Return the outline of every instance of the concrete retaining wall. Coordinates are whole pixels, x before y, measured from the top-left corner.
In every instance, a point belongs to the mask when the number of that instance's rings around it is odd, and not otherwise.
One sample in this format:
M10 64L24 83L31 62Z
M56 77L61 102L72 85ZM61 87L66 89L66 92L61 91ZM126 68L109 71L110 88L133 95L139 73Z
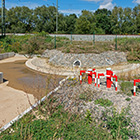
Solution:
M16 54L13 52L8 52L10 53L6 53L0 54L0 60L5 59L11 57L12 57Z
M3 83L3 74L4 73L0 72L0 84Z

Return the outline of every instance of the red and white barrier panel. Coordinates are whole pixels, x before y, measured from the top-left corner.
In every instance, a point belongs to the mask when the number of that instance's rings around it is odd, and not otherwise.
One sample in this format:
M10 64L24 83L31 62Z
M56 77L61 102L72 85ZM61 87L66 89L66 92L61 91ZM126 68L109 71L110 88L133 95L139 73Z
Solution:
M136 83L139 82L140 82L140 79L135 79L134 82L134 96L136 96Z
M96 81L97 81L96 77L97 79L96 74L97 76L96 71L95 69L88 69L87 71L85 70L80 70L80 84L82 84L82 74L84 73L88 74L88 84L92 84L92 78L94 74L95 76L94 80L95 82L95 87L96 85Z
M111 88L112 83L113 85L113 80L111 79L115 78L116 80L115 89L117 92L117 87L118 83L117 80L117 76L115 75L113 75L113 71L111 71L111 68L107 68L106 70L106 74L102 73L98 73L98 87L100 87L100 78L101 76L106 77L106 84L107 88Z
M100 87L100 77L106 77L106 84L107 88L111 88L112 83L113 85L113 80L111 79L115 78L116 80L115 89L117 92L117 76L115 75L113 75L113 70L112 72L111 68L107 68L106 70L106 74L104 73L99 73L97 74L95 69L88 69L87 71L85 70L81 70L80 73L80 84L82 84L82 74L84 73L88 74L88 84L92 84L92 80L94 75L94 79L95 85L96 87L97 81L97 77L98 79L98 87Z
M103 73L98 73L98 87L100 87L100 78L101 76L105 76L105 74Z

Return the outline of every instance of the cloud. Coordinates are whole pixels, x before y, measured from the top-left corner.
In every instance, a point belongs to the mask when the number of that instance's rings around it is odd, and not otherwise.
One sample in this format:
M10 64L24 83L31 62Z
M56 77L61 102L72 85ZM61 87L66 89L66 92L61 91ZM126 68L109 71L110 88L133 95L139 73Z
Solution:
M113 0L85 0L83 1L94 2L99 3L99 9L101 9L105 8L109 10L112 10L115 5L115 4L112 3ZM136 0L139 1L140 1L140 0Z
M140 4L140 0L133 0L133 4L134 3Z
M59 10L60 13L67 14L73 14L73 13L77 15L80 14L81 14L81 10L78 10L68 9L66 10Z
M9 9L13 7L20 6L25 6L31 8L29 9L34 9L39 6L42 6L37 3L29 2L20 2L16 3L10 2L6 2L6 8Z
M76 10L72 9L69 9L65 10L59 10L60 13L66 14L70 15L68 14L74 14L78 15L82 14L82 10ZM87 11L96 12L93 10L89 10Z
M116 5L111 2L109 2L105 4L101 4L99 7L99 9L101 9L106 8L104 9L112 10L114 7Z

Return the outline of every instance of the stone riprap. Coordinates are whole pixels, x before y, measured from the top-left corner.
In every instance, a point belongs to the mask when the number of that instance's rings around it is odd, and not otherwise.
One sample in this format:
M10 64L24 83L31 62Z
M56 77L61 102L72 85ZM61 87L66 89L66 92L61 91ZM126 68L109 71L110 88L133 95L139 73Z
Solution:
M93 35L77 35L73 34L72 36L72 40L77 41L93 41ZM116 35L95 35L95 41L111 41L115 39L116 37ZM126 38L124 37L133 38L139 38L140 36L138 35L117 35L117 38ZM55 36L61 37L65 37L70 39L71 41L71 35L69 34L56 34L57 35ZM50 34L50 36L54 37L55 35L55 34Z
M11 57L12 57L16 54L14 52L10 52L8 53L4 53L0 54L0 60L5 59Z
M49 59L49 63L54 65L57 66L69 67L71 68L73 67L73 63L78 60L81 62L81 67L94 67L103 66L107 66L120 63L123 62L127 62L127 61L125 53L122 52L118 52L110 51L99 54L78 54L62 53L61 51L55 50L47 50L43 53L42 57L48 58Z

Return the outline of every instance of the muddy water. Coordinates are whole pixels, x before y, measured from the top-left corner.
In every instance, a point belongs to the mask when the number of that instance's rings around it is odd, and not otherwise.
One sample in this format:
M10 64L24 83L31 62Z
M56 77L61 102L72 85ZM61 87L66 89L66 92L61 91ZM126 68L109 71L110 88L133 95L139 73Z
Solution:
M0 72L3 72L4 76L4 81L9 81L9 82L8 86L12 87L16 89L21 90L27 93L32 94L36 97L39 98L40 98L45 95L51 90L58 86L59 81L63 79L64 77L59 76L55 75L44 74L33 71L29 69L25 66L25 61L15 61L17 62L6 63L0 64Z

